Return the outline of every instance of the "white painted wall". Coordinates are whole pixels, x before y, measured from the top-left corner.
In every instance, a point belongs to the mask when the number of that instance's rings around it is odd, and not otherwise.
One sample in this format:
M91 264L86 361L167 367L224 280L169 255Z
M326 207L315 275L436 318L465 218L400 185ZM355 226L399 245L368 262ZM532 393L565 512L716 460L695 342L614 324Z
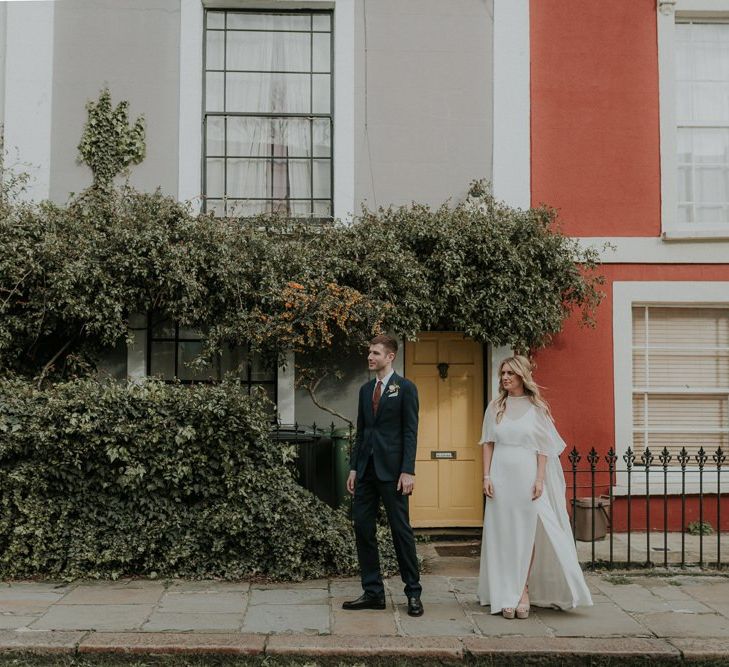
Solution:
M4 108L5 146L8 153L8 166L30 173L31 180L24 195L26 199L42 200L49 198L51 179L51 140L53 89L54 16L56 3L52 1L6 3L5 12L6 19Z

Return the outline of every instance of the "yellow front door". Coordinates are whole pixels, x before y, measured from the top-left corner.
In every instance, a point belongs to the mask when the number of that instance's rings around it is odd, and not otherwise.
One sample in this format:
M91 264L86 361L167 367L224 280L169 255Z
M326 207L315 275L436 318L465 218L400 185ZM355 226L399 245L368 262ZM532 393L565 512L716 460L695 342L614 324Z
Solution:
M416 527L454 527L481 526L483 521L482 460L481 448L477 444L480 437L484 406L483 346L457 333L421 333L416 343L407 343L405 351L405 376L417 385L420 402L420 407L415 489L410 502L411 524Z

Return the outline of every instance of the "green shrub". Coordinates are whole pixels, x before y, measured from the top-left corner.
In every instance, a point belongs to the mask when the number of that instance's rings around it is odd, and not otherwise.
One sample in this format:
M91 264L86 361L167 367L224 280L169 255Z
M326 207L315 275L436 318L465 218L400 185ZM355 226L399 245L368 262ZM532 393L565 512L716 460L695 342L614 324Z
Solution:
M352 528L344 512L331 509L297 484L287 463L287 449L269 438L270 405L263 397L248 397L240 386L227 382L214 386L166 385L156 381L128 385L81 380L56 384L42 391L23 379L0 379L0 578L41 576L113 578L126 575L240 578L254 576L293 580L357 572ZM384 567L393 570L392 542L384 542Z

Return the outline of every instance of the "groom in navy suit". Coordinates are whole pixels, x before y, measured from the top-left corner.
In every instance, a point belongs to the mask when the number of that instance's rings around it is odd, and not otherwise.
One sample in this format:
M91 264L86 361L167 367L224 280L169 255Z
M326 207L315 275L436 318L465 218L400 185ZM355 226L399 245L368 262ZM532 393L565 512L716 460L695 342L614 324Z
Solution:
M368 367L377 377L360 387L356 437L350 460L350 472L347 482L348 491L354 495L353 516L363 595L356 600L344 602L343 608L348 610L371 609L385 609L386 605L376 537L376 520L380 499L384 503L408 603L408 615L420 617L423 613L418 564L413 533L409 520L408 499L414 488L419 406L416 385L393 372L392 365L397 352L397 340L381 334L369 342Z

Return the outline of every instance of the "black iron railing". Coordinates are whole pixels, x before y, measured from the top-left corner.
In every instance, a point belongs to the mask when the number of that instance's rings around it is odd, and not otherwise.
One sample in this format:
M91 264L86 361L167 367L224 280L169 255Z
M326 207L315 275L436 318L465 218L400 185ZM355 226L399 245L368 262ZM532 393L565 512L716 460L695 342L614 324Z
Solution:
M720 447L710 454L702 447L693 455L684 447L674 456L665 446L657 456L648 449L637 452L629 448L619 457L612 448L603 457L593 448L584 456L574 447L566 457L569 469L565 470L568 486L567 496L575 540L590 543L589 555L581 548L581 560L591 567L627 567L644 566L683 567L695 565L720 569L727 564L722 557L722 502L729 503L729 494L722 495L722 472L727 456ZM644 544L643 558L634 557ZM654 552L660 552L663 557L653 558ZM622 547L618 554L617 539Z
M684 446L675 455L664 447L657 455L648 448L637 452L629 448L619 455L612 449L602 456L593 446L585 455L575 447L564 457L563 464L567 486L567 504L581 562L588 568L681 567L693 566L721 569L729 566L721 542L729 533L722 525L722 508L729 511L729 493L722 493L722 475L727 457L722 447L708 453L703 447L691 454ZM296 446L298 453L296 465L299 483L333 507L341 506L347 499L345 484L354 432L351 426L342 427L275 423L271 428L274 439Z

